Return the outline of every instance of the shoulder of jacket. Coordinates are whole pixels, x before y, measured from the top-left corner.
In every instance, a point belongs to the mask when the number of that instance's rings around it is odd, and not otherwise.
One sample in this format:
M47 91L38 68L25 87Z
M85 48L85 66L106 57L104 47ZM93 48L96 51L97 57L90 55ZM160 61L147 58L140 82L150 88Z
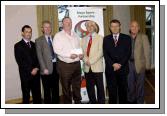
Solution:
M44 35L41 36L37 38L36 38L35 42L38 42L43 40L44 39L45 39Z
M16 45L13 46L17 47L21 45L21 41L20 41L14 44Z
M147 38L147 35L143 33L139 33L138 36L138 37L142 39L142 40Z
M108 35L107 34L104 38L105 40L112 37L112 34Z

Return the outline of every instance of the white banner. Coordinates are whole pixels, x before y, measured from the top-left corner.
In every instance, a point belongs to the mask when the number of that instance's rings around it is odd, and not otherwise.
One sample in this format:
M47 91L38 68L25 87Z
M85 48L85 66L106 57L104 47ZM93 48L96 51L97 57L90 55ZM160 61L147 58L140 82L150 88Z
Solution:
M81 39L87 35L88 33L88 31L86 29L85 22L89 20L90 20L94 21L97 25L98 29L98 34L102 36L104 36L103 18L103 8L101 7L70 7L68 8L69 10L69 16L72 20L72 27L73 31L74 31L78 34ZM86 87L81 86L83 87L81 89L82 102L90 101L89 100L87 94ZM104 77L104 87L106 88L105 74ZM84 76L83 69L82 71L82 76ZM84 62L81 62L81 66L83 63ZM106 89L105 92L106 94Z
M100 8L96 7L72 7L68 8L69 10L69 16L72 20L72 29L82 38L88 34L87 29L86 31L85 23L87 20L91 20L95 22L96 22L97 26L99 27L99 31L98 34L101 34L99 35L104 36L103 18L103 8L99 7Z

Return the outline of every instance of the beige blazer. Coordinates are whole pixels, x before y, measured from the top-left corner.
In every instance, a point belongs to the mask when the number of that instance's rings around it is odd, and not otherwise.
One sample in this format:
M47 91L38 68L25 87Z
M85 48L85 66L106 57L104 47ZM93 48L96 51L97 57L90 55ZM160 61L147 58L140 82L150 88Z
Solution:
M150 45L148 39L148 37L144 34L139 33L136 38L134 48L134 56L135 62L136 72L139 73L143 71L145 71L145 69L150 69L151 63L151 59L150 61L151 56L150 51Z
M87 57L87 46L89 41L89 37L87 36L83 38L82 38L81 42L81 46L83 50L84 55L83 62L84 60L83 68L84 72L89 72L89 70L90 68L91 67L92 72L103 72L103 48L102 50L103 42L103 37L97 34L97 33L94 33L93 37L92 35L92 44L90 50L89 57ZM89 59L91 66L88 66L84 63Z

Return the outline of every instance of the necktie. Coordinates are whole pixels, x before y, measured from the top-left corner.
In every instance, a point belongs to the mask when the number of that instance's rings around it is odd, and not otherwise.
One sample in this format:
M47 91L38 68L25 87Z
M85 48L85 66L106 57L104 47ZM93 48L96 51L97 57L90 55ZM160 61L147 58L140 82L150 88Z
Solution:
M28 47L31 48L31 46L30 42L27 42Z
M90 50L92 42L92 36L90 34L89 44L88 42L87 51L87 56L89 57Z
M48 44L50 48L52 59L56 58L55 57L55 55L53 49L52 43L50 37L48 37Z
M115 47L117 46L118 39L117 41L117 36L114 36L114 39Z

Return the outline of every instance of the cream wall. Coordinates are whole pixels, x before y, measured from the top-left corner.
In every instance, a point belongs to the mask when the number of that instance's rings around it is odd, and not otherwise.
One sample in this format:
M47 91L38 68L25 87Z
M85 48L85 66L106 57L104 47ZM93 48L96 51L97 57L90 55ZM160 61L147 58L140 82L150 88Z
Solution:
M16 63L14 56L14 44L19 41L21 40L21 29L23 25L27 24L31 26L33 31L32 38L33 41L38 35L37 26L36 7L37 6L27 6L19 5L17 6L13 5L9 5L5 7L5 100L13 99L17 98L21 98L22 96L21 90L19 73L17 64Z

